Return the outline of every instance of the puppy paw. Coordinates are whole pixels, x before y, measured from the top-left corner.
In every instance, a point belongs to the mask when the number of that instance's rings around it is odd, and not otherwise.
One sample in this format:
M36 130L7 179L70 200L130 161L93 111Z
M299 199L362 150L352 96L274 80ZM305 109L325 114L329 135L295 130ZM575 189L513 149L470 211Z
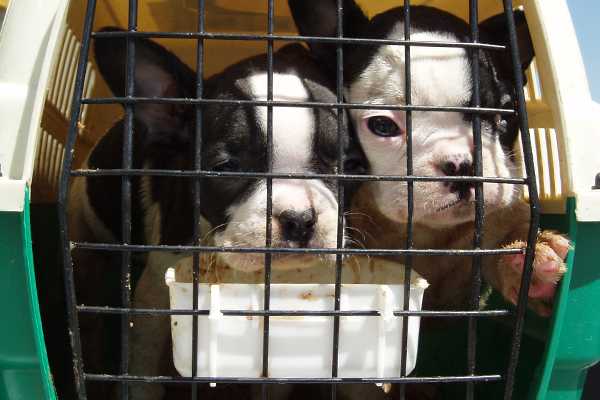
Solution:
M556 290L556 286L566 271L564 260L571 246L569 240L560 234L550 231L543 231L538 235L535 252L535 258L533 264L533 272L528 294L529 299L528 306L542 316L549 316L552 311L552 303ZM501 292L511 303L516 304L520 287L525 258L524 253L501 256L500 265ZM515 241L504 248L526 248L526 243L521 241Z

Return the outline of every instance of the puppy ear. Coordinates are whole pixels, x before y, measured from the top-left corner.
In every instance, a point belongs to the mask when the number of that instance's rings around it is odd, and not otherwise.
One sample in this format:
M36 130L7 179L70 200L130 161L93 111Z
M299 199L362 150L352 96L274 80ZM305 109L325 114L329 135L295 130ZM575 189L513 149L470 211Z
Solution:
M514 10L514 16L521 66L523 73L528 68L534 56L534 49L524 12L520 10ZM492 17L480 23L480 30L489 36L489 40L493 43L509 46L510 43L506 17L504 13ZM504 69L503 73L507 74L507 76L513 76L511 58L508 56L502 58L502 66Z
M134 93L136 97L190 97L192 91L195 86L195 74L173 54L161 46L149 40L135 38L135 54ZM126 91L126 70L127 42L125 38L100 38L95 39L95 56L99 71L115 96L124 98ZM178 125L182 118L181 105L167 104L152 104L143 103L135 105L135 118L146 126L151 131L166 129ZM100 31L108 32L123 31L117 28L107 27Z
M297 26L300 35L304 36L337 37L337 0L288 0L292 16ZM369 24L369 20L354 0L343 0L343 37L359 37ZM309 46L315 57L321 62L327 63L331 66L336 66L336 45L314 42L309 42Z

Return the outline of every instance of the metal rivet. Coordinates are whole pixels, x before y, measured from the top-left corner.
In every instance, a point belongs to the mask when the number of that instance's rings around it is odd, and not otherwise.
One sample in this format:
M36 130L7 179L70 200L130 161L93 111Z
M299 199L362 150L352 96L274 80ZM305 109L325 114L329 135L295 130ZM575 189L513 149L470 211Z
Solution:
M592 187L593 190L600 190L600 173L597 173L595 177L595 185L593 186Z

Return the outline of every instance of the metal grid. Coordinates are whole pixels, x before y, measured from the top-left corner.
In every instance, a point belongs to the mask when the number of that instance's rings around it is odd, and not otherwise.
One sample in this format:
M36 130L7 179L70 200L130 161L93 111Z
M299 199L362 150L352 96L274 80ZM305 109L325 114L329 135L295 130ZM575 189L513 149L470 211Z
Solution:
M85 381L108 381L121 383L123 399L128 399L128 383L135 382L188 384L192 386L192 399L198 399L197 383L247 383L262 384L262 397L267 399L269 383L331 383L331 398L336 399L336 385L348 383L400 383L399 398L405 399L405 383L466 383L466 399L473 399L475 383L504 381L504 399L511 399L534 255L534 245L539 222L539 208L531 146L528 135L521 135L526 178L482 177L480 116L485 114L518 115L520 132L528 132L523 83L520 67L512 0L503 0L509 33L510 47L479 42L478 25L478 0L469 0L470 42L459 43L410 41L410 0L404 0L404 40L345 38L343 32L343 0L337 0L337 37L320 37L277 35L273 33L274 3L268 0L267 35L253 35L205 32L205 0L198 0L197 32L137 32L138 0L129 0L128 30L123 32L92 32L97 0L88 0L83 32L83 38L72 103L72 111L59 192L59 217L63 249L66 290L76 386L80 399L86 399ZM408 217L406 245L404 249L365 249L343 248L343 206L338 208L337 249L271 248L272 179L276 179L333 179L337 181L387 181L406 182L408 190ZM195 246L152 245L131 245L131 178L135 176L185 177L193 180L194 218L200 218L200 178L261 178L267 181L267 203L266 242L264 247L217 247L200 245L200 233L196 223L193 237ZM363 109L404 110L406 114L407 142L407 176L350 175L343 172L343 143L338 139L338 174L318 174L272 173L273 121L273 107L322 107L340 110ZM198 309L199 253L208 251L216 252L265 253L264 302L262 310L221 310L224 316L256 316L264 318L262 369L262 378L197 377L197 348L198 315L207 315L209 310ZM379 311L340 311L342 258L344 254L367 254L379 256L404 256L407 272L405 276L404 309L395 311L394 316L403 317L401 375L382 378L338 378L339 316L379 316ZM518 249L481 249L483 218L483 182L527 185L531 211L531 221L525 257L525 267L518 299L509 361L504 374L476 375L477 318L506 316L514 313L508 310L478 310L481 284L481 257L493 255L524 253ZM268 172L261 173L205 171L201 169L202 131L203 106L207 104L243 104L267 107ZM472 182L476 189L475 233L472 250L432 249L413 249L413 183L425 181L446 182ZM194 170L183 171L140 169L132 169L133 105L140 103L164 103L194 105L196 112ZM473 115L474 147L474 176L450 176L444 177L414 176L412 162L412 111L468 112ZM128 330L131 315L166 315L193 315L193 339L192 377L134 376L128 373ZM332 366L330 378L269 378L269 316L333 316ZM273 101L273 42L291 40L336 44L337 66L337 101L332 103ZM268 89L267 101L203 99L204 40L264 40L267 45ZM404 46L406 63L405 76L407 88L405 105L369 105L346 103L343 98L343 44ZM336 254L335 306L333 311L270 310L271 257L273 253ZM412 46L445 47L458 47L467 49L472 57L474 90L472 107L419 106L411 104L410 53ZM171 38L196 40L196 98L139 98L134 94L135 38ZM132 252L172 251L193 253L193 306L191 310L131 309L130 273ZM467 376L406 377L407 316L468 319ZM71 242L67 229L67 200L71 177L88 177L93 176L120 176L122 181L122 244ZM413 255L472 256L473 283L471 297L471 311L408 311L409 285ZM73 154L81 108L87 104L110 104L121 103L125 109L124 140L121 169L101 170L72 170ZM121 253L122 307L103 307L78 305L76 300L71 252L75 248ZM113 314L121 315L121 352L120 375L88 374L83 365L78 320L79 313ZM101 37L125 37L127 42L126 97L83 98L84 81L91 39ZM478 58L480 50L497 51L510 51L515 80L517 99L517 110L480 107ZM339 204L344 205L344 187L338 183ZM338 112L338 130L342 129L342 113Z

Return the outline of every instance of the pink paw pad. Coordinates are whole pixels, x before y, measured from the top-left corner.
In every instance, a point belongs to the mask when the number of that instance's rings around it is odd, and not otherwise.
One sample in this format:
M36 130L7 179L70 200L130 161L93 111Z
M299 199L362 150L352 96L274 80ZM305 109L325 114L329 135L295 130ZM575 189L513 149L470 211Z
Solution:
M519 273L522 273L525 258L524 254L510 254L512 255L508 255L504 256L504 261Z
M538 244L536 248L536 257L534 263L534 276L541 281L551 283L555 283L559 281L566 269L562 258L558 255L554 249L545 244Z
M553 298L556 290L556 286L554 283L540 282L532 282L530 285L528 295L530 298L549 299Z
M571 244L568 239L558 234L551 232L544 231L540 235L539 240L546 243L554 252L560 260L564 260L567 256L568 252L571 248Z
M562 261L550 260L535 265L534 274L536 278L542 281L555 284L560 278L564 271L564 266Z
M530 300L529 304L539 315L548 316L552 313L551 301L555 295L557 289L556 285L566 271L566 267L563 261L571 247L569 240L559 234L549 231L543 231L538 237L536 247L532 279L529 287L528 296ZM504 277L504 292L506 299L515 305L518 301L518 297L525 260L525 254L511 254L502 257L502 264L508 268ZM525 242L517 241L505 247L523 249L527 246Z

